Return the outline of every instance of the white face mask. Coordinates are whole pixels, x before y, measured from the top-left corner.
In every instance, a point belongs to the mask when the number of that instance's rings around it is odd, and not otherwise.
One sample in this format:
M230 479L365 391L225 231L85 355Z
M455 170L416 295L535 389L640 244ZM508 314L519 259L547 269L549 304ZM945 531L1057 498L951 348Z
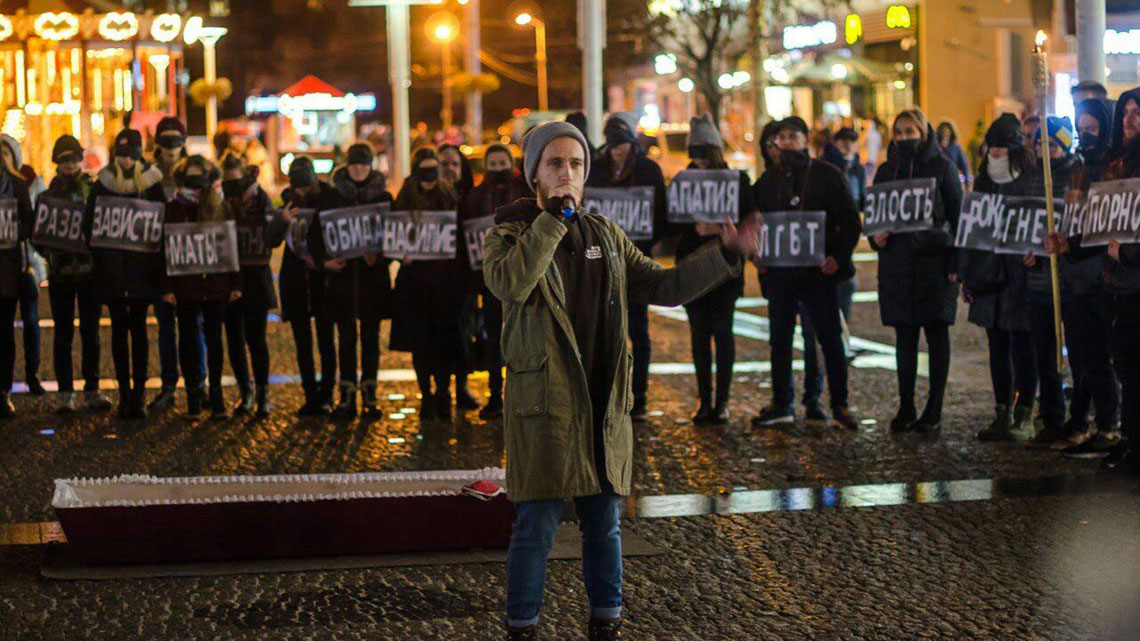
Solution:
M995 183L1001 184L1005 184L1013 181L1016 177L1011 170L1009 156L999 157L988 156L987 170L990 177Z

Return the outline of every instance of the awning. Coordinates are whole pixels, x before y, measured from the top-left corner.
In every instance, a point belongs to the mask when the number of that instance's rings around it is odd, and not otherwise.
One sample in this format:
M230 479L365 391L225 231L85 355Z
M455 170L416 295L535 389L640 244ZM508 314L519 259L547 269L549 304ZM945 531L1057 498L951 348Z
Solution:
M832 84L837 82L852 83L879 83L902 79L906 73L901 63L885 63L856 56L846 57L833 52L824 52L805 57L801 60L790 64L786 67L787 79L783 84L804 84L819 83Z

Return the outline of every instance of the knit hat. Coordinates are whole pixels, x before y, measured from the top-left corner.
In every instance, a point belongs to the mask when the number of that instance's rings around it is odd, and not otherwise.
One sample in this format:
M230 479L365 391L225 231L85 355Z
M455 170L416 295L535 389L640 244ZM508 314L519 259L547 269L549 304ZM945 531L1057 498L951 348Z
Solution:
M805 121L801 118L797 116L790 116L780 121L779 126L779 130L791 129L803 133L806 137L809 133L809 129Z
M1068 117L1048 116L1046 124L1050 141L1054 143L1067 152L1071 149L1074 135L1074 129L1071 121ZM1034 132L1034 145L1040 145L1040 127Z
M311 158L301 156L293 159L290 165L288 175L290 186L294 188L303 187L309 187L317 184L318 180Z
M121 131L116 135L113 146L113 151L116 157L125 157L137 160L142 156L142 138L140 132L136 130L127 128Z
M168 148L174 148L184 146L187 135L187 129L181 120L172 116L168 116L161 119L155 127L155 144Z
M610 128L612 124L618 124L622 125L627 129L636 137L638 121L637 116L631 111L622 111L611 114L604 124L605 129Z
M854 142L858 142L858 134L852 127L843 127L835 134L834 139L837 140L846 140Z
M577 128L585 137L588 129L587 125L588 121L586 115L580 111L575 111L566 115L564 120Z
M707 116L690 118L690 127L687 144L688 147L699 146L710 146L723 149L723 141L716 127Z
M538 166L545 148L554 138L569 137L574 139L582 146L584 157L584 176L588 176L590 169L590 148L584 135L574 125L561 121L554 121L545 123L534 128L523 138L524 172L527 184L534 187Z
M347 164L363 164L371 166L373 159L373 151L369 143L359 142L351 145L347 151Z
M1000 147L1004 148L1017 147L1023 147L1025 143L1021 128L1021 124L1017 117L1010 113L1002 113L990 126L985 135L985 143L990 147Z
M58 165L63 163L82 160L84 151L82 146L76 138L68 134L64 134L58 138L53 147L52 156L52 162Z

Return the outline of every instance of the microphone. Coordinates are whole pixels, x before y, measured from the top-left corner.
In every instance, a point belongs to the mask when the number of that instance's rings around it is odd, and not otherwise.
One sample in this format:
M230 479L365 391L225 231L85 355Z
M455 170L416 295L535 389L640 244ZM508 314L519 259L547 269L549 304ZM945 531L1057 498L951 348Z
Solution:
M576 202L572 196L552 196L548 202L548 210L559 215L564 219L572 218L575 212Z

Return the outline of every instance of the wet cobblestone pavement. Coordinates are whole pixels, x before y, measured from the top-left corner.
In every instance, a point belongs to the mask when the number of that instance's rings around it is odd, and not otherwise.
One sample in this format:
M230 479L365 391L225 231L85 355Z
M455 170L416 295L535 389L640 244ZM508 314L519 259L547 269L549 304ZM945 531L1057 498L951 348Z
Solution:
M754 337L763 330L766 310L759 299L741 301L737 362L756 366L735 375L729 427L696 427L686 419L694 408L695 380L682 366L690 362L687 327L664 311L651 316L656 374L651 377L649 424L636 426L634 489L624 525L664 550L663 556L626 559L627 637L640 639L1135 639L1126 616L1140 611L1140 488L1133 482L1111 483L1095 478L1096 464L1009 444L979 444L972 435L989 420L991 405L982 331L963 320L953 330L954 362L941 437L892 437L885 428L895 410L895 375L888 365L892 333L880 326L874 297L855 304L851 334L886 347L885 358L852 370L852 399L865 423L856 433L798 423L781 429L752 430L747 422L770 397L767 342ZM16 395L20 417L0 427L0 639L493 639L501 637L504 568L500 563L118 581L48 581L38 575L45 548L3 538L24 524L56 520L50 504L53 478L141 473L161 476L384 471L483 467L504 464L501 428L470 413L447 424L419 424L414 382L397 380L380 384L384 420L340 422L292 417L302 398L298 384L273 385L274 414L267 420L187 421L175 410L132 428L107 416L51 414L58 398ZM551 562L543 626L548 639L582 639L585 602L578 561ZM272 373L295 374L287 327L271 322ZM874 263L860 263L860 292L874 292ZM407 355L383 353L383 366L397 371L411 367ZM471 390L485 393L485 377L475 377ZM110 354L104 353L103 376L111 378ZM157 353L152 348L152 375L158 375ZM747 297L759 296L750 275ZM46 358L52 329L43 332Z

